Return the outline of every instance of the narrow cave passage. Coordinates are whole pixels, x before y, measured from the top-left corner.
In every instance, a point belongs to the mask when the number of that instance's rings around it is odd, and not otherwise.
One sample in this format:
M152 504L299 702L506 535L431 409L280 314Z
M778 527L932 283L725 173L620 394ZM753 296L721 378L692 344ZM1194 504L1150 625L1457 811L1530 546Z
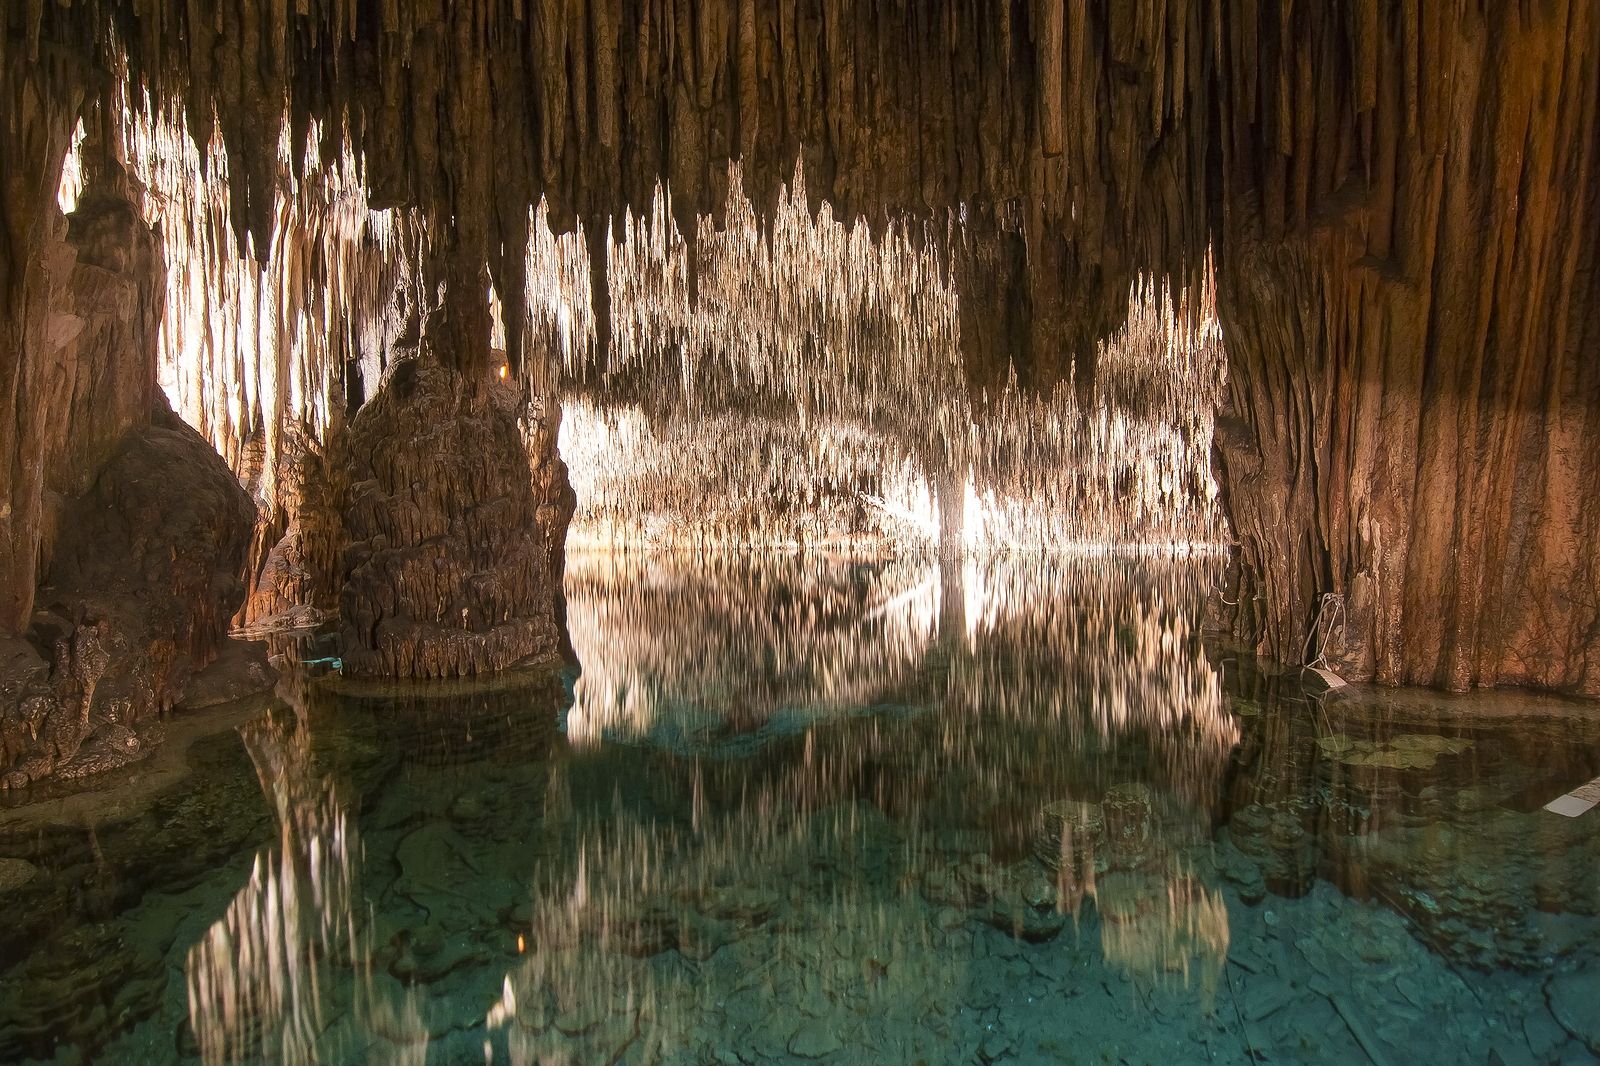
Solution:
M0 13L0 1060L7 1063L532 1063L1589 1061L1600 1054L1600 673L1600 269L1600 14L1581 0L1529 4L872 0L221 0L64 0Z

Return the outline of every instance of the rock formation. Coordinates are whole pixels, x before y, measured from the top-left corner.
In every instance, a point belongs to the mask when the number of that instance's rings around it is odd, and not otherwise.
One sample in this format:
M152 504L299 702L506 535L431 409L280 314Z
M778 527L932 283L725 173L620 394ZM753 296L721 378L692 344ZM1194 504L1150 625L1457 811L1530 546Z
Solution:
M177 702L190 675L214 659L243 592L238 579L255 510L224 463L197 433L172 415L155 384L154 344L163 304L165 273L159 248L113 164L86 191L50 253L47 323L15 372L15 418L6 437L18 458L11 502L13 568L6 574L9 616L0 632L0 787L15 787L52 775L72 777L122 764L143 754L150 720Z
M483 269L504 303L505 348L515 369L542 358L528 326L526 272L531 207L543 197L558 231L582 221L596 247L610 220L648 209L658 178L668 181L680 232L696 241L694 218L720 211L731 158L762 212L802 157L810 195L874 224L911 217L960 278L997 264L972 291L1004 329L962 331L971 383L1002 381L1009 361L1029 389L1093 380L1093 347L1124 315L1129 282L1142 270L1196 282L1212 246L1231 373L1217 459L1240 549L1226 613L1238 634L1277 659L1322 658L1348 676L1455 687L1514 682L1600 695L1599 529L1584 502L1600 479L1596 153L1600 151L1600 16L1586 0L1206 4L1199 0L1013 0L998 5L827 0L610 0L521 2L228 0L204 9L172 0L78 0L7 9L0 72L6 97L4 221L10 243L0 255L0 343L21 355L0 365L0 394L13 402L50 342L50 294L63 267L47 207L74 119L129 85L183 112L200 141L215 127L229 170L228 212L241 254L273 259L282 183L308 160L358 159L372 206L417 213L421 287L453 304L445 365L472 382L489 368ZM25 623L41 538L31 440L0 426L0 459L16 471L0 547L10 629ZM592 283L597 344L613 334L607 286ZM940 234L971 218L977 254Z
M264 441L256 437L247 448L244 480L258 501L258 516L245 575L250 590L237 618L243 627L284 628L319 621L331 613L330 576L338 544L324 450L308 426L293 423L287 427L274 454L268 459ZM277 469L269 482L264 466L270 462Z
M1600 128L1600 12L1591 3L1358 6L1347 15L1301 5L1280 33L1239 41L1249 52L1227 54L1218 89L1227 121L1219 171L1227 209L1219 230L1220 308L1230 355L1230 398L1223 413L1218 466L1241 549L1236 626L1276 659L1299 662L1318 654L1347 677L1461 690L1477 685L1518 684L1600 695L1600 514L1588 503L1600 488Z
M191 674L210 663L224 642L228 621L243 596L239 578L254 512L234 477L197 432L163 409L150 424L129 432L90 490L67 506L51 569L37 596L32 623L21 639L6 642L14 649L6 681L18 700L0 699L6 730L0 764L7 767L5 784L14 787L53 773L68 778L121 764L143 753L142 726L178 701Z
M497 378L447 365L440 350L451 335L438 314L430 318L418 353L395 364L379 390L335 441L329 458L341 548L335 577L345 671L356 675L443 678L490 672L557 651L561 550L574 501L548 432L534 467L518 421L519 393Z

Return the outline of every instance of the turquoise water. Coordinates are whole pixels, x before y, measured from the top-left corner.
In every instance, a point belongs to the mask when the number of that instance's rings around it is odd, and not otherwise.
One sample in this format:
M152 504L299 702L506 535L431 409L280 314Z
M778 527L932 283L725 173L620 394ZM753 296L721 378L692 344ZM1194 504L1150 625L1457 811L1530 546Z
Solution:
M133 768L81 795L0 812L0 1062L759 1063L1591 1062L1600 1043L1600 810L1568 820L1541 805L1600 774L1600 718L1591 705L1505 694L1465 698L1361 690L1330 694L1298 673L1275 674L1201 634L1209 564L1106 559L929 564L808 558L704 560L574 557L568 578L570 662L473 686L362 688L333 677L285 677L274 700L173 726L164 765Z

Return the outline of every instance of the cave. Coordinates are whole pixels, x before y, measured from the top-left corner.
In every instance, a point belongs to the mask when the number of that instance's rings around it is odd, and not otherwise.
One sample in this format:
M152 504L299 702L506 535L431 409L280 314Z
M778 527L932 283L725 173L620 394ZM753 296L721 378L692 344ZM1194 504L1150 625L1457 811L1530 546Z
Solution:
M1600 9L1588 0L992 0L13 0L0 15L0 921L0 1062L1222 1062L1591 1061L1600 1041L1600 87Z

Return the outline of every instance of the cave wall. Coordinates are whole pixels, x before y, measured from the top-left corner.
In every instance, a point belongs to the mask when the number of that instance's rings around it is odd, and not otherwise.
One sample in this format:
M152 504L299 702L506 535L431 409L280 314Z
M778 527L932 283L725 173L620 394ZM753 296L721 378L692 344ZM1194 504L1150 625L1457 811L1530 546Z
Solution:
M1275 659L1296 663L1319 654L1344 677L1463 690L1476 685L1521 684L1600 696L1600 509L1600 279L1594 268L1600 221L1595 164L1600 158L1600 11L1577 3L1298 6L1276 34L1241 40L1252 28L1229 10L1220 29L1231 44L1218 84L1226 134L1220 160L1219 303L1230 355L1229 397L1219 420L1217 467L1241 549L1234 626Z
M31 231L36 254L22 269L32 279L20 347L6 352L13 402L0 437L13 458L5 582L8 609L0 635L0 790L52 777L71 778L125 764L146 754L159 726L154 719L178 701L190 677L216 657L243 591L238 578L256 511L232 473L198 433L171 414L155 382L155 344L166 293L162 252L114 158L99 157L75 211L63 219L51 191Z
M36 398L50 387L56 355L83 326L70 309L70 285L77 254L67 240L67 222L54 203L62 167L84 94L82 87L60 91L58 85L72 81L62 71L0 59L0 81L7 106L0 108L5 164L0 170L0 327L0 490L0 637L14 634L27 625L40 572L40 553L47 526L45 484L48 473L59 465L47 446L47 437L61 438L50 428L62 420Z

